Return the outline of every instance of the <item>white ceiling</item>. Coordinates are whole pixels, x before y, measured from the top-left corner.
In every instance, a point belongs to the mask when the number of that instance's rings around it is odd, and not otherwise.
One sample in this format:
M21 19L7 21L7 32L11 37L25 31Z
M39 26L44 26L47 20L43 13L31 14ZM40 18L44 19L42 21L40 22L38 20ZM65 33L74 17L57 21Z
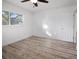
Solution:
M30 2L21 3L22 0L5 0L11 3L13 3L24 8L34 12L40 10L42 10L50 8L63 7L72 6L76 5L77 1L76 3L76 0L48 0L49 2L50 3L46 3L38 2L38 5L40 6L36 7L33 8L33 4L29 1Z

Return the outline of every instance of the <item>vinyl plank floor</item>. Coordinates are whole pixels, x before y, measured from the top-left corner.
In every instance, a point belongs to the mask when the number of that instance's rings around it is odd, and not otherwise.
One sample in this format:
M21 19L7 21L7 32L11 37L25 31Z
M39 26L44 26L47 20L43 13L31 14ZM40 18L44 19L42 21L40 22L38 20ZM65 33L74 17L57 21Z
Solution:
M55 39L44 38L42 37L33 36L31 37L30 37L21 41L13 43L3 47L2 50L2 55L3 59L77 59L77 52L75 46L76 48L76 44L70 43L72 42L67 42Z

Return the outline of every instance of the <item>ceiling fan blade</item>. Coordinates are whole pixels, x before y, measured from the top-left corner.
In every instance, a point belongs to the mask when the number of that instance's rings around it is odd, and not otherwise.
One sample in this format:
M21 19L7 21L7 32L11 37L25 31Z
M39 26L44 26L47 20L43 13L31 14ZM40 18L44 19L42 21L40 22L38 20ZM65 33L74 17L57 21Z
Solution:
M30 0L24 0L20 2L26 2Z
M46 0L38 0L39 2L48 3L48 1Z
M34 5L34 6L38 7L38 4L37 3L33 3Z

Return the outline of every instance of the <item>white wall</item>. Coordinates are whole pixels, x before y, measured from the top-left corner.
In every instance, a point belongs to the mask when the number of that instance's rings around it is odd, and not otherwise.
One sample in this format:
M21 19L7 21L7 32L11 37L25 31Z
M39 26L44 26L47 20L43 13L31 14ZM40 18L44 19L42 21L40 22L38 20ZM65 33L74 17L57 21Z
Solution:
M29 11L25 10L22 8L18 6L12 4L3 0L3 8L2 9L6 11L15 12L23 15L24 16L23 23L24 24L18 25L3 25L2 28L2 37L3 35L2 40L2 44L3 46L9 44L20 40L28 37L32 35L31 28L32 23L31 25L32 21L31 23L32 18L31 20L32 16L32 15Z
M20 40L28 37L32 35L40 36L45 37L49 37L50 34L50 38L62 40L72 42L73 40L73 15L74 7L59 8L54 8L43 11L42 11L32 14L28 11L23 9L23 8L20 7L10 3L3 0L3 8L1 9L8 11L10 11L22 14L24 17L23 24L19 25L3 25L2 28L2 33L3 37L2 38L3 46L9 44ZM45 29L43 28L43 25L45 25L49 28ZM46 34L47 32L48 34L48 35ZM33 16L33 20L32 18Z
M71 42L73 41L73 15L74 7L67 7L63 8L54 8L47 10L39 12L34 14L34 18L33 21L34 19L33 24L34 24L33 27L33 31L34 35L39 36L49 37L50 35L50 38L58 39ZM47 25L44 25L49 27L46 29L43 28L43 25L45 24ZM49 35L46 34L47 32L48 34Z

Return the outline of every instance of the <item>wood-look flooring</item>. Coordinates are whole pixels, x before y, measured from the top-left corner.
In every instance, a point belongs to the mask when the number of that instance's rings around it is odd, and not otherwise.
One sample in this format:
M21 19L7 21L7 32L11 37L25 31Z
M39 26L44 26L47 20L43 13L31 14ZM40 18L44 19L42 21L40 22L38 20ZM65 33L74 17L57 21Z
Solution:
M76 48L75 49L76 46L77 45L69 42L66 42L54 39L43 38L41 37L31 36L33 37L28 38L18 42L10 44L11 45L5 46L4 46L2 50L4 51L2 51L3 55L2 53L3 57L2 55L3 59L77 59Z

